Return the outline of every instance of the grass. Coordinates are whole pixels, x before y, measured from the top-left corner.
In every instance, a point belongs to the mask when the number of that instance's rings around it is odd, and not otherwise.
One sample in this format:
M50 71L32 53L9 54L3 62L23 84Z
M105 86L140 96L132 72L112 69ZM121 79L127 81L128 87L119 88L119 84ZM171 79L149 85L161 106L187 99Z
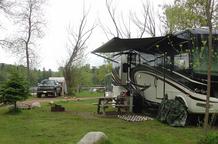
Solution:
M111 118L99 116L95 114L96 110L96 106L91 104L96 102L96 100L84 100L76 102L70 101L64 102L66 101L57 102L66 108L67 112L59 112L55 113L50 111L50 106L46 103L40 108L29 110L24 110L20 113L16 114L7 113L8 109L5 107L0 107L0 143L3 144L70 144L76 144L87 132L92 131L101 131L105 133L109 138L108 144L196 144L198 140L202 135L202 129L197 127L177 128L170 127L159 122L155 120L151 121L139 122L134 123L128 122L115 118Z
M79 92L78 94L78 91L75 95L75 96L80 98L85 97L101 97L105 94L102 92L92 92L86 91L83 91Z

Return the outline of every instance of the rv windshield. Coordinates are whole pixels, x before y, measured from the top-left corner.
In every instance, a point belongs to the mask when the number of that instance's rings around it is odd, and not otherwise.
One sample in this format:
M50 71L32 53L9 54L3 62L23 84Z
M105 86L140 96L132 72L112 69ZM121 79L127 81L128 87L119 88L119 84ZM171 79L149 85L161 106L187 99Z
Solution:
M196 37L194 41L194 47L192 51L193 57L193 71L196 73L203 74L207 74L208 68L208 35L200 35ZM213 35L213 47L212 51L211 74L214 75L218 76L218 35Z

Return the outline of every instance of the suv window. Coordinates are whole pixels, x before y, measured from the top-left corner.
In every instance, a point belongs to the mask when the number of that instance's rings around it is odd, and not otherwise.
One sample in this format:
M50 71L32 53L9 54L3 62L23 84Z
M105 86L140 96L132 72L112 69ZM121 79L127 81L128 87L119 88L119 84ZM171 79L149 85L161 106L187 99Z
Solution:
M43 80L41 83L41 84L46 85L56 85L55 81L53 80Z

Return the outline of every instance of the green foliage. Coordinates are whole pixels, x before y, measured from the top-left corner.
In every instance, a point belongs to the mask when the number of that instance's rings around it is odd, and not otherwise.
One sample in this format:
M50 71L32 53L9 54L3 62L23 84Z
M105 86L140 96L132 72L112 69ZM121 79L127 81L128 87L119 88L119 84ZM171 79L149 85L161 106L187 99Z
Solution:
M68 92L70 95L75 93L80 86L91 86L100 85L104 85L105 75L111 72L112 68L112 66L111 64L107 64L97 67L90 68L90 66L88 63L87 65L81 66L76 66L72 67L71 73L71 77L72 85L69 87L68 85Z
M29 85L31 86L35 86L44 79L48 79L48 77L52 76L56 77L54 76L63 76L63 71L61 69L57 72L53 72L50 68L47 72L44 68L43 71L35 69L34 69L30 71L30 80ZM27 72L26 67L22 66L23 65L18 65L18 66L6 64L0 63L0 83L4 83L9 77L11 72L17 71L16 72L24 75L28 75L26 74Z
M19 101L24 100L28 97L29 91L28 85L26 80L25 79L21 74L14 72L12 72L8 80L1 86L1 94L4 102L9 103L15 104L15 107L14 107L16 110L16 102Z
M198 144L218 144L218 134L216 133L211 133L207 135L208 136L203 137L199 140Z
M92 80L92 71L90 67L90 65L86 65L84 66L75 68L74 70L75 70L76 77L74 76L75 77L75 81L76 85L82 85L89 86L93 85Z
M106 64L99 67L95 67L91 68L89 64L82 66L76 66L72 67L71 78L72 76L72 86L68 87L68 92L73 95L78 90L76 89L80 86L86 86L103 85L104 83L105 75L111 72L112 66L111 64ZM40 70L34 69L30 71L30 79L29 86L35 86L44 79L47 79L52 76L54 77L58 77L63 76L64 68L62 67L60 67L57 72L54 72L50 70L46 71L46 70L44 67L42 71ZM26 69L25 67L21 65L19 66L3 64L0 64L0 83L3 83L8 80L9 76L10 76L10 72L16 71L16 72L24 75L28 75L26 73Z
M112 70L112 64L108 64L106 65L107 64L100 66L99 67L97 70L97 79L98 79L100 84L103 85L104 85L104 82L106 74L110 73Z
M192 28L206 26L206 15L204 9L206 1L204 0L175 0L174 3L174 5L169 5L165 6L165 12L167 23L169 30L171 33L179 30L183 30L187 28Z

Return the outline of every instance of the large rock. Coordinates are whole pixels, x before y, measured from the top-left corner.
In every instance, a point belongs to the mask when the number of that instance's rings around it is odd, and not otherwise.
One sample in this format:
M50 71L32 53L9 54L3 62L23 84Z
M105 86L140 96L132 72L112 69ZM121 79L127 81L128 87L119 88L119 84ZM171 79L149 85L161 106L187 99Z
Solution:
M108 138L103 132L89 132L76 144L102 144L106 142Z
M31 108L40 108L41 106L40 102L36 101L31 104Z

